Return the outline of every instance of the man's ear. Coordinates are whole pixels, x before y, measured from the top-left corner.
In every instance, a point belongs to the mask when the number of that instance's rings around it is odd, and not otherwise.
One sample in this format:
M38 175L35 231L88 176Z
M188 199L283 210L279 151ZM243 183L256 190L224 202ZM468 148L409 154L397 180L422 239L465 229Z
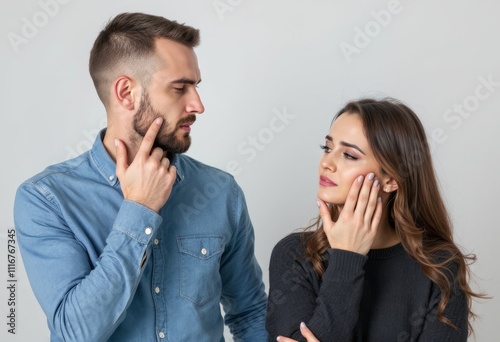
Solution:
M398 185L395 179L391 178L388 178L383 181L383 183L382 190L387 193L389 193L397 190L398 189Z
M113 89L113 94L115 98L117 103L128 110L134 110L136 105L136 101L139 95L139 88L138 84L134 80L127 76L121 76L115 81Z

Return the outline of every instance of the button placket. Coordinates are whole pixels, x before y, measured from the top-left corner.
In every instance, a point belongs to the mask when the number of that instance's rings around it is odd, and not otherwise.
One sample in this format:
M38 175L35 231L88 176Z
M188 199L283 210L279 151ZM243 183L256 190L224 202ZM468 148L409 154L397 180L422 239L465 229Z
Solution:
M164 270L164 266L165 264L163 259L162 244L159 243L162 238L163 237L155 236L151 238L152 246L152 257L153 261L152 263L153 267L152 272L152 293L155 309L156 318L155 322L157 334L157 338L163 340L167 338L167 330L165 297L166 293L163 293L164 280L162 277ZM158 234L161 235L161 229Z

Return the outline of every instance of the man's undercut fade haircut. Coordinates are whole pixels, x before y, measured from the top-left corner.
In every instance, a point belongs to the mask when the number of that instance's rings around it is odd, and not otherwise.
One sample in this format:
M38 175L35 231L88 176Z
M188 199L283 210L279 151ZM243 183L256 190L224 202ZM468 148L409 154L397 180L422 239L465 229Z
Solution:
M123 13L118 15L108 23L98 36L95 41L90 54L89 70L100 100L107 106L109 99L109 90L114 79L118 76L117 72L131 72L140 77L142 82L147 83L148 79L156 69L155 39L164 38L172 40L193 48L199 44L199 30L192 27L169 20L163 17L140 13Z

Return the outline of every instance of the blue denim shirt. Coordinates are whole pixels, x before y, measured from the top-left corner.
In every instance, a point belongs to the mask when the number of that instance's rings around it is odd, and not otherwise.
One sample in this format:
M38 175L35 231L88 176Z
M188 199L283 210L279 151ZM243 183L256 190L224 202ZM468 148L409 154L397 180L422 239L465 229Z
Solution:
M184 155L174 155L172 162L177 168L177 177L169 199L159 214L135 202L124 200L118 179L115 174L115 164L104 148L101 131L91 150L74 159L50 167L22 184L17 191L14 212L20 248L32 289L47 317L52 341L138 341L223 341L223 323L228 325L236 341L266 341L265 321L266 299L261 270L254 256L254 234L242 191L229 174L196 161ZM220 303L226 315L223 320Z

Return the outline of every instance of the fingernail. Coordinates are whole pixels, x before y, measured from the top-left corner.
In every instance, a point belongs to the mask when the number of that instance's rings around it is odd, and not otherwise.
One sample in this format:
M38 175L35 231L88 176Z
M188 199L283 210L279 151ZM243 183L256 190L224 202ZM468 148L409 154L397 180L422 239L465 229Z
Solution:
M316 201L318 208L320 208L320 202L318 201Z
M359 176L358 178L358 182L361 183L363 182L364 178L363 176Z
M279 336L275 339L278 341L279 341L281 336Z
M378 199L378 203L379 202L383 201L381 199L381 197L378 197L377 201Z
M374 176L374 173L369 173L368 175L368 179L371 180L373 180Z
M114 139L114 144L116 148L118 146L118 142L117 139Z
M375 180L374 185L376 187L380 186L379 185L379 180Z
M159 117L155 120L156 124L160 125L162 123L163 119L160 117Z
M303 322L301 322L300 325L301 328L306 328L306 324Z

